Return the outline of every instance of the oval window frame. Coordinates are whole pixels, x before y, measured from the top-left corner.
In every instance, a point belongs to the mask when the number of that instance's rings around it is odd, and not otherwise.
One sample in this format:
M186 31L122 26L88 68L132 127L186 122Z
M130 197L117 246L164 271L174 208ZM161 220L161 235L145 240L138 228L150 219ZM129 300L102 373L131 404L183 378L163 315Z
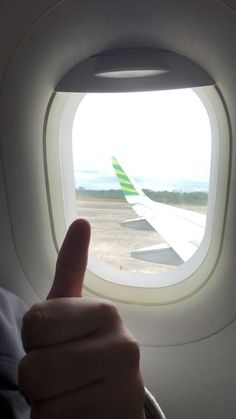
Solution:
M172 271L159 274L166 276L167 280L161 287L148 280L147 287L137 286L137 275L133 280L133 286L127 285L127 277L133 275L126 271L122 272L100 261L95 256L90 255L88 267L85 278L84 288L90 293L116 301L127 303L150 305L169 304L183 299L193 294L209 280L220 251L224 225L224 217L227 199L229 158L229 129L225 109L218 88L213 86L194 89L206 108L210 121L212 133L212 152L208 209L208 213L213 215L207 217L206 232L203 242L196 253L191 259ZM57 248L61 243L67 228L73 219L77 218L75 207L73 170L68 169L73 167L72 146L68 148L68 138L72 133L72 126L75 113L84 94L74 94L56 93L50 111L47 125L46 143L46 155L50 202L54 235ZM49 153L55 153L55 147L59 158L52 166Z

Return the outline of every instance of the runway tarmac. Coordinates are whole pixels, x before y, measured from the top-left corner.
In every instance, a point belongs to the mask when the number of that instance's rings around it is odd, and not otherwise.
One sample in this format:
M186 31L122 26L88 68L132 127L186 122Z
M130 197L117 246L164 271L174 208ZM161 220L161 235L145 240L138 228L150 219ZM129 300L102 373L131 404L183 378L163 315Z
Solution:
M120 222L128 219L137 218L137 215L126 201L106 200L100 200L80 197L77 201L77 209L78 217L85 218L90 222L92 229L91 243L90 248L96 256L116 268L126 270L146 272L162 272L173 269L173 266L156 264L139 260L130 256L131 251L139 249L144 247L151 246L163 243L162 237L155 231L144 231L121 227ZM206 208L197 207L198 212L205 212ZM190 208L194 210L196 208Z

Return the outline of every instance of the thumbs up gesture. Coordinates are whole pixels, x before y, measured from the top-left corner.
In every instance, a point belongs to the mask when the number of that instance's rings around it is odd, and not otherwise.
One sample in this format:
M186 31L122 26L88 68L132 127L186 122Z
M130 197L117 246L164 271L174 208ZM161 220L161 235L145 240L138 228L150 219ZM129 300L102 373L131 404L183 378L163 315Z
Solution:
M139 369L139 346L123 324L115 307L108 301L82 297L83 281L87 263L87 256L90 237L90 227L86 220L77 220L70 226L58 256L54 281L46 302L36 304L27 312L23 320L22 339L26 354L19 366L19 383L22 394L26 397L31 406L31 419L141 419L145 417L143 411L145 393Z

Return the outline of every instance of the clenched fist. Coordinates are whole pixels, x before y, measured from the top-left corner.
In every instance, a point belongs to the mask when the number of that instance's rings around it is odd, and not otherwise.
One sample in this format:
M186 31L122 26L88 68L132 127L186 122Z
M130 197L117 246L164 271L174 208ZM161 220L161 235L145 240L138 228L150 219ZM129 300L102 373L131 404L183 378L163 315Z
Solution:
M23 322L22 337L26 355L22 360L19 367L19 381L21 391L30 403L32 411L32 419L141 419L145 418L143 410L145 394L142 380L139 369L139 348L137 343L125 327L115 307L108 301L81 297L83 280L87 262L87 256L90 234L89 224L84 220L78 220L71 225L58 256L55 279L47 301L33 306L26 314Z

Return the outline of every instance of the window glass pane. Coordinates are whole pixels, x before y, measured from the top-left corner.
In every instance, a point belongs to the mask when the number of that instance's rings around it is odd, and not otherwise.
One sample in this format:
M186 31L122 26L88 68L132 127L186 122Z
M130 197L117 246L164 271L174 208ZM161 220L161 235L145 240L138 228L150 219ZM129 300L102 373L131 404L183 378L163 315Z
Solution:
M190 89L172 91L105 94L87 94L80 103L75 118L73 128L73 145L74 175L78 216L87 218L92 226L91 249L97 257L120 270L147 272L162 272L172 269L188 260L195 252L203 239L206 219L211 155L211 130L207 112L197 94Z

